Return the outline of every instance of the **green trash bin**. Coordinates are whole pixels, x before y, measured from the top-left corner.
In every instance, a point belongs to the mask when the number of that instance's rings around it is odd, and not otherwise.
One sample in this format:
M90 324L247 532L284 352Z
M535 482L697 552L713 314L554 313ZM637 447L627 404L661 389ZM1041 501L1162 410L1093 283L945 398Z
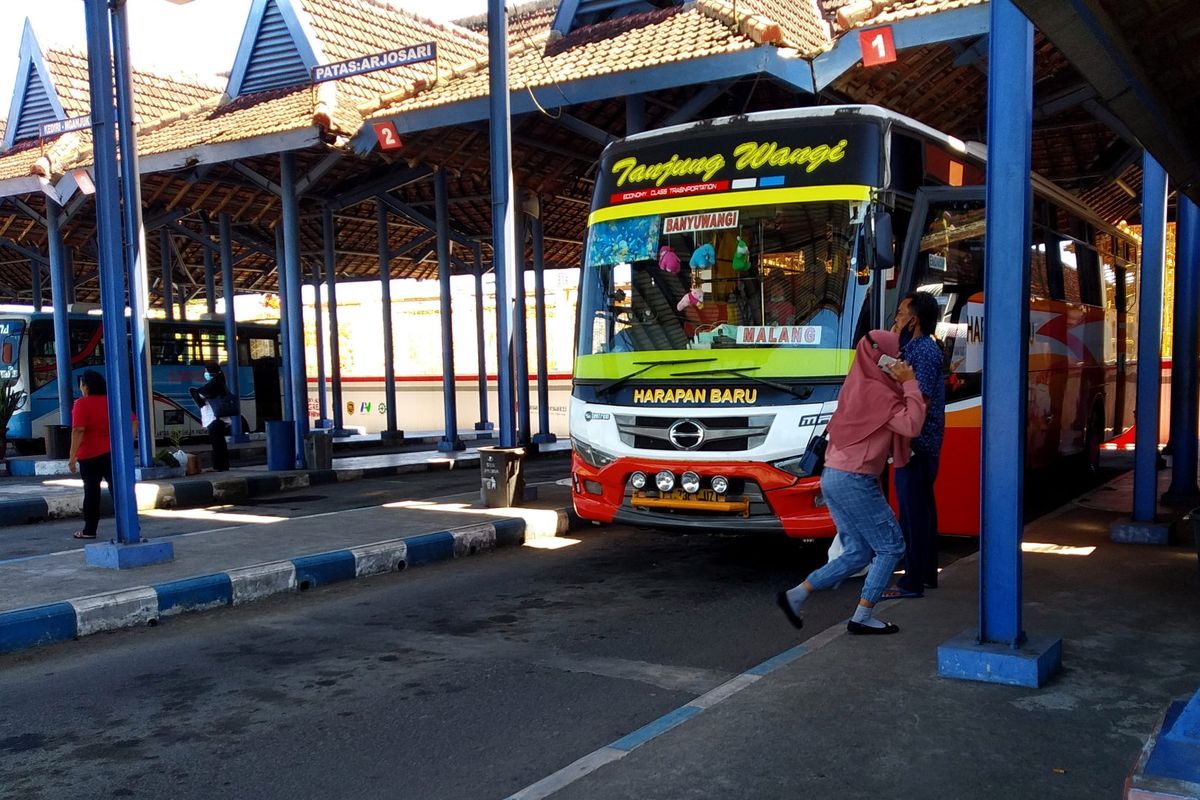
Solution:
M479 451L481 476L481 493L484 506L491 508L503 508L517 506L523 501L525 494L523 468L524 448L480 447Z

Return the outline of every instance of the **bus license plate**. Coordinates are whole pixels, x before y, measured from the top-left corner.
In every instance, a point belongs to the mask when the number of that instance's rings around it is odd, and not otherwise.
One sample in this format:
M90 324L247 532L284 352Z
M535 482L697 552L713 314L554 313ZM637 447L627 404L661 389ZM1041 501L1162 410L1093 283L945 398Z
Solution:
M694 494L685 492L681 489L676 488L671 492L670 498L674 500L718 502L724 499L714 491L709 489L706 489Z

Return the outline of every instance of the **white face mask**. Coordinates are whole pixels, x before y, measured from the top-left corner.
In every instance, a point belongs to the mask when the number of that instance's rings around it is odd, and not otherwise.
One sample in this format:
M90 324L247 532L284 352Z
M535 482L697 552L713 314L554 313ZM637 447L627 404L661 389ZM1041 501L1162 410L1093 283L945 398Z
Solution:
M207 381L212 379L212 375L208 372L204 372L204 379Z

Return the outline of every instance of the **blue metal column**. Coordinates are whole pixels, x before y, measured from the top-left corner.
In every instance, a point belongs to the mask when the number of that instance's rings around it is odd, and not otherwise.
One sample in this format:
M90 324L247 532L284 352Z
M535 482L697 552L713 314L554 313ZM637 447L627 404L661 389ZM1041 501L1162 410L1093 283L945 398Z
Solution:
M394 341L393 339L390 276L390 250L387 226L388 210L382 201L376 200L377 218L378 254L380 271L382 316L384 341L384 394L386 405L386 434L394 435L397 430L397 418L395 406Z
M1011 0L991 0L990 7L986 209L984 300L984 344L979 626L937 647L939 676L1038 688L1061 667L1062 639L1047 636L1027 637L1022 625L1022 577L1021 544L1023 526L1029 311L1033 27Z
M162 293L164 310L167 320L174 320L174 293L172 279L171 239L169 230L164 227L159 231L162 278Z
M518 211L516 216L517 232L517 246L513 253L515 278L513 336L514 358L514 369L516 381L518 444L522 445L529 444L531 437L531 419L529 377L529 359L527 317L525 283L525 250L528 216L523 209Z
M116 541L120 544L137 544L141 539L136 503L132 439L128 433L133 410L130 402L128 352L126 340L124 266L122 255L122 226L116 157L116 130L107 0L85 0L91 124L94 150L99 275L102 303L102 319L108 391L108 406L114 486L110 487L115 511Z
M1135 457L1132 520L1136 522L1155 522L1157 515L1157 470L1161 377L1161 332L1167 199L1167 178L1162 168L1148 152L1143 157L1142 250L1139 282L1136 397L1135 406Z
M207 314L212 318L216 313L215 268L210 226L205 216L202 220L202 233L207 243L203 248L203 258L206 306Z
M56 371L56 383L59 401L60 425L70 425L73 401L72 371L71 367L67 293L64 283L64 251L61 232L61 207L55 201L47 199L46 217L53 314L54 344Z
M531 218L532 249L535 284L536 359L537 375L537 394L539 406L538 421L538 433L532 437L534 443L542 444L556 442L556 436L550 432L548 387L547 330L544 271L544 242L541 215Z
M444 433L437 446L440 452L449 452L466 449L457 432L457 412L453 341L450 249L449 230L449 213L447 181L444 167L439 167L434 174L438 266L442 356L443 369Z
M512 350L511 333L513 279L510 261L516 251L513 237L515 233L511 167L511 135L510 100L507 79L507 54L505 0L488 0L489 100L489 137L491 178L493 263L496 289L499 447L510 448L516 445L514 408Z
M62 277L66 299L68 306L75 303L74 251L74 247L68 246L63 249L62 267L63 271Z
M1013 335L1028 330L1028 306L1031 181L1032 80L1032 26L1011 0L993 0L989 58L988 165L986 192L987 235L985 249L985 320L982 418L982 467L979 640L1005 643L1015 648L1024 637L1021 615L1022 592L1021 541L1023 525L1028 348L1025 335Z
M495 428L488 418L488 394L485 333L484 322L484 303L483 272L481 246L476 242L474 246L475 309L476 315L478 388L479 400L479 420L474 424L475 431L490 431Z
M1200 307L1200 212L1195 203L1180 192L1178 199L1172 352L1171 435L1172 463L1171 484L1163 499L1169 502L1192 502L1200 492L1197 486L1197 445L1198 429L1197 408L1200 398L1197 383L1197 314Z
M309 429L309 421L306 372L305 368L303 310L301 297L302 275L300 261L299 204L295 186L295 156L289 152L280 155L281 171L280 181L287 295L289 364L293 394L290 399L295 423L295 450L297 467L305 468L304 442Z
M635 94L626 96L626 136L644 131L645 127L645 97L641 94Z
M30 259L31 273L32 299L32 305L35 313L41 313L43 304L42 289L42 275L41 262L36 259Z
M125 266L128 278L133 378L133 394L137 417L139 462L144 468L153 465L156 436L147 313L149 308L148 281L144 255L145 234L142 217L142 203L137 153L128 29L125 1L111 7L119 141L122 201L124 206Z
M291 401L292 395L291 356L288 344L290 339L287 309L287 281L285 267L285 250L283 226L278 224L275 229L278 297L280 312L280 356L283 391L282 416L284 421L293 420L292 405Z
M237 331L235 305L236 290L233 271L232 228L231 217L223 211L218 218L218 226L224 308L224 323L228 387L235 397L242 399L240 383L240 368L237 344ZM243 430L241 415L237 415L231 420L232 442L248 442L248 434Z
M333 427L336 432L343 432L343 407L341 381L339 327L337 314L336 275L336 231L332 208L324 207L322 213L323 239L327 292L327 304L329 316L329 341L332 389L333 415Z
M329 424L324 347L324 325L322 317L322 307L321 296L322 280L321 265L313 262L312 269L312 284L314 299L315 333L315 348L318 403L318 428L328 428Z

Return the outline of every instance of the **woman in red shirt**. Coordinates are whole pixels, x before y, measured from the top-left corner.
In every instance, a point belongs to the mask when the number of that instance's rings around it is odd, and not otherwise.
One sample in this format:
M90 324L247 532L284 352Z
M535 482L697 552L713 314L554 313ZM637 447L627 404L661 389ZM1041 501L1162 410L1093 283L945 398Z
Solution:
M101 479L106 480L111 490L113 482L106 385L105 377L93 370L86 370L80 375L79 384L82 396L74 402L72 413L72 437L68 468L73 475L78 470L84 482L84 499L83 506L84 528L73 535L77 539L96 539L99 519Z

